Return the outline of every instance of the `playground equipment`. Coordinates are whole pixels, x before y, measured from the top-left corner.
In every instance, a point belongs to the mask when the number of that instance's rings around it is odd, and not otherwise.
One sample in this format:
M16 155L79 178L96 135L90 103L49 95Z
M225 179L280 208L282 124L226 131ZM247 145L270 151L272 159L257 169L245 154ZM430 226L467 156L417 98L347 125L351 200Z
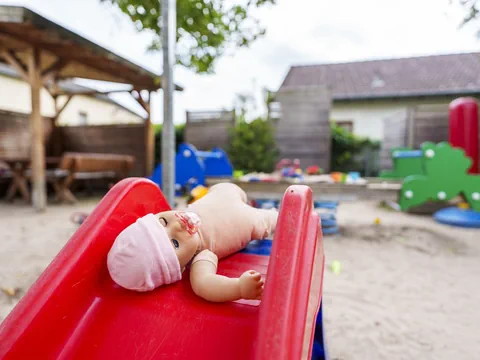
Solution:
M305 186L290 186L284 195L270 257L249 253L251 248L219 261L218 273L228 276L238 276L249 268L267 276L262 301L241 301L218 304L205 301L194 294L189 282L187 269L182 281L144 293L124 290L111 280L106 265L106 256L115 239L122 230L142 216L170 209L158 186L149 180L130 178L116 184L94 210L0 326L0 358L6 360L40 359L199 359L274 359L285 360L302 358L302 353L311 358L314 341L315 323L321 302L324 256L322 240L318 224L318 215L312 211L312 190ZM257 241L265 251L264 241Z
M421 146L421 174L407 176L402 185L399 202L400 208L404 211L421 204L428 200L448 201L459 195L463 195L471 209L450 208L441 210L433 216L439 222L457 226L480 227L480 177L478 173L478 105L473 99L461 98L453 101L450 105L450 143L445 142L437 144L426 142Z
M467 157L462 149L454 148L448 143L435 144L429 142L422 144L422 158L423 162L424 174L420 175L413 175L406 178L402 185L399 204L402 210L407 210L415 206L423 204L426 200L435 200L448 201L461 194L465 196L466 200L470 207L476 211L480 211L480 176L468 174L467 170L471 167L471 160Z
M437 211L434 215L434 219L438 222L450 225L462 227L473 228L480 228L480 211L476 211L469 209L463 209L451 207Z
M336 201L314 201L314 207L321 219L322 233L324 235L329 235L338 234L339 230L337 223L336 216L337 208L339 203Z
M472 162L469 172L471 174L479 174L479 117L478 104L476 100L472 98L458 98L451 103L449 107L449 141L452 146L464 149L466 156L470 158Z
M314 201L314 210L319 216L321 220L322 235L330 235L337 234L339 230L336 219L336 213L338 205L338 202L334 201ZM255 207L264 209L279 208L281 203L280 200L266 199L255 199L251 201L251 205Z
M378 177L388 179L403 179L410 175L414 175L423 174L422 161L422 152L419 150L414 150L410 148L402 147L398 148L391 149L391 154L393 166L393 170L382 171Z
M233 173L233 168L225 151L219 148L213 148L212 151L199 151L192 144L182 143L180 147L175 159L175 178L177 194L180 195L188 187L187 191L199 185L206 186L206 177L232 177ZM155 169L150 179L162 188L162 164L159 164Z

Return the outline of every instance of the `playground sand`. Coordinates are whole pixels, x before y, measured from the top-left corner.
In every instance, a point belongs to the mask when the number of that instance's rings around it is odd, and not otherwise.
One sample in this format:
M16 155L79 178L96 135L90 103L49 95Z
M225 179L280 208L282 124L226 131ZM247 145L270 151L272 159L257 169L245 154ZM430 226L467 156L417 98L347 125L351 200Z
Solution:
M340 203L338 214L342 235L324 237L327 266L325 270L323 308L327 347L330 359L344 360L407 359L478 359L480 348L478 337L480 333L480 293L479 280L480 268L480 230L456 229L437 224L429 218L409 215L378 208L374 202ZM0 319L1 322L78 227L68 219L75 211L90 212L99 200L92 199L75 205L52 205L45 214L38 214L25 205L0 203L0 228L2 232L0 251ZM335 259L341 263L340 272L333 273L330 266ZM375 218L380 219L380 225L375 225Z

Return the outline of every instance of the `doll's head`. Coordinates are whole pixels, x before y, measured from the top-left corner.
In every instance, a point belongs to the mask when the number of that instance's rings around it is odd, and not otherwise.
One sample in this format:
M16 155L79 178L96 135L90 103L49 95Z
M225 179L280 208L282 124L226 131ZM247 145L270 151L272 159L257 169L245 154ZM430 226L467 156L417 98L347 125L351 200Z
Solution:
M194 256L200 246L200 238L198 234L198 227L201 221L195 213L179 211L167 211L156 214L149 214L139 219L121 232L115 241L108 255L107 262L108 269L113 280L122 287L132 290L141 291L151 290L159 286L172 283L181 279L183 269Z

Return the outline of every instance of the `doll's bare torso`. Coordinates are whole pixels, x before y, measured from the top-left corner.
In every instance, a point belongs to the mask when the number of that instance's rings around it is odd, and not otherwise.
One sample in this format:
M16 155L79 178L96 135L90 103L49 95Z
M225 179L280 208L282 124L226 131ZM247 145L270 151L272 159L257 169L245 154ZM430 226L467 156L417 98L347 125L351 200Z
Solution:
M257 209L250 206L246 203L246 194L238 186L228 183L224 183L213 186L206 195L188 207L189 211L197 213L201 220L201 225L199 228L199 233L201 240L201 250L207 249L213 252L219 259L230 255L244 248L251 240L264 238L275 229L277 216L276 211Z

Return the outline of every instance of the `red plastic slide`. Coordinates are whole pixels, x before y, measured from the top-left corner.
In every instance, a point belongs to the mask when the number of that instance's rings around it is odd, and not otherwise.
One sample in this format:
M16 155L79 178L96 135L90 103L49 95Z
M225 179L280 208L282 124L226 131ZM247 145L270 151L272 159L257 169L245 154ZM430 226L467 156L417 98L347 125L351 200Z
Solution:
M220 261L219 272L228 276L238 276L245 270L254 269L267 276L262 302L243 301L217 304L208 302L196 296L191 289L187 273L182 281L147 293L132 292L122 289L111 280L106 267L106 256L116 236L127 226L143 215L170 209L159 188L147 179L131 178L122 181L112 188L0 326L0 359L79 359L84 360L105 359L146 359L258 359L293 360L310 358L316 316L320 305L324 259L318 215L312 212L312 193L310 187L295 185L289 187L284 196L280 210L279 219L270 257L239 253Z

